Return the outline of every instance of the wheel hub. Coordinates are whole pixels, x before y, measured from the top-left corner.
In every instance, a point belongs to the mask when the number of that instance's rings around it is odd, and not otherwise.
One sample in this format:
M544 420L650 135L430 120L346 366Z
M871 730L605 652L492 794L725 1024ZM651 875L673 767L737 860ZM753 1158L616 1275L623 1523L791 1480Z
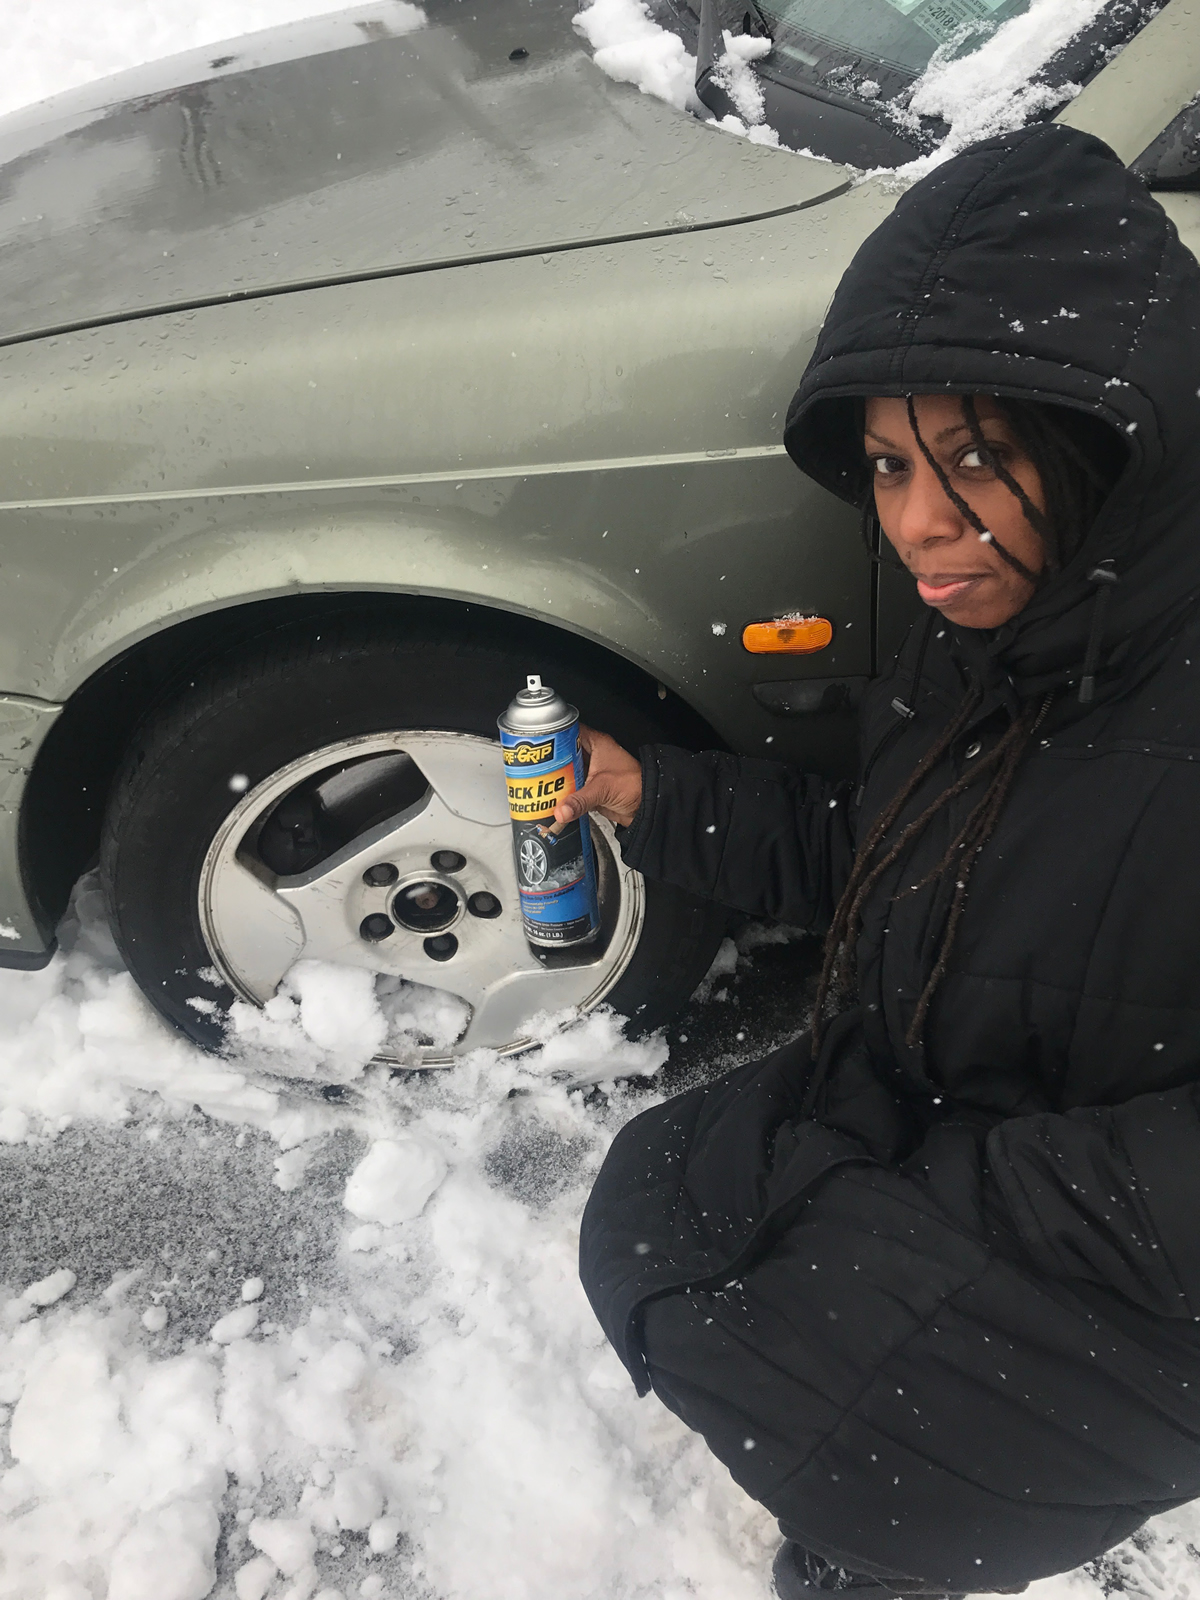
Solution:
M444 880L419 879L399 887L391 898L390 913L395 922L410 931L428 934L441 932L450 927L462 915L462 904L453 884Z
M365 735L314 752L260 782L239 799L211 844L202 869L199 894L200 923L214 963L237 995L261 1005L271 998L295 960L311 958L353 965L458 995L470 1007L470 1019L453 1049L420 1051L420 1065L444 1065L473 1047L519 1050L530 1042L525 1025L537 1012L594 1007L611 991L630 961L642 928L644 896L640 877L622 864L608 824L593 820L603 926L596 942L570 950L534 953L524 938L499 745L480 736L434 731Z

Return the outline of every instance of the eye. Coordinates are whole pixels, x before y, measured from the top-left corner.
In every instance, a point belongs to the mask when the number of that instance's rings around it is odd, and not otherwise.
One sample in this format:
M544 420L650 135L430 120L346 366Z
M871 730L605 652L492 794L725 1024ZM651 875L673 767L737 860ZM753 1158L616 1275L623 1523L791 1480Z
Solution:
M994 471L998 462L1006 453L1004 446L987 444L983 448L973 445L966 448L958 459L958 468L970 471Z
M901 458L890 456L877 456L872 459L872 464L875 475L879 477L891 477L904 472L908 464Z

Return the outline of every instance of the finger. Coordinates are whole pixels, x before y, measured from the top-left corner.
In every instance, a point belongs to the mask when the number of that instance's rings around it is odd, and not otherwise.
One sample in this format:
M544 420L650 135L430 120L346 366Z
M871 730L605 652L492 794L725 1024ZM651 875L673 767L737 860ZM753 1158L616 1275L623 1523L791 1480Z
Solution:
M596 731L581 723L578 730L579 746L583 759L583 769L585 780L590 769L591 762L599 741L603 736L597 735Z
M610 816L609 810L615 799L611 784L602 778L584 785L558 802L550 831L556 835L589 812L596 811L603 816Z
M553 822L548 831L556 837L568 826L584 815L590 808L586 784L583 789L577 791L559 801L555 809Z

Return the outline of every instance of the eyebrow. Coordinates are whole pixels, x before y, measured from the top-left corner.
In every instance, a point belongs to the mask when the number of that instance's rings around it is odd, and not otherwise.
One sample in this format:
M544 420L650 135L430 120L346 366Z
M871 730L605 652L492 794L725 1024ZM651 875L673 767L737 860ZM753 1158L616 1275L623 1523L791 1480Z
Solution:
M940 444L957 434L971 431L969 425L964 422L941 429L933 437L934 444ZM903 449L893 441L879 434L868 428L865 432L866 437L870 438L882 445L898 450ZM980 419L982 424L986 424L989 419L985 417Z

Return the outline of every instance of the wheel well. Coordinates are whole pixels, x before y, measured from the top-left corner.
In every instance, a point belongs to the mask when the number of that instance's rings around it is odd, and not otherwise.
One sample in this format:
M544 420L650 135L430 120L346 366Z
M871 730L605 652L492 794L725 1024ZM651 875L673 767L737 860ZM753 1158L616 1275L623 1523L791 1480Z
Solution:
M536 661L568 664L585 674L592 673L666 729L673 740L695 748L723 745L710 726L680 697L658 685L651 675L611 650L546 623L482 606L428 597L342 594L296 596L232 607L181 622L138 643L102 667L71 696L40 749L24 794L20 827L20 854L26 890L43 935L49 937L65 909L73 884L97 857L103 818L113 780L137 724L182 690L196 673L276 630L351 616L445 638L524 646Z

